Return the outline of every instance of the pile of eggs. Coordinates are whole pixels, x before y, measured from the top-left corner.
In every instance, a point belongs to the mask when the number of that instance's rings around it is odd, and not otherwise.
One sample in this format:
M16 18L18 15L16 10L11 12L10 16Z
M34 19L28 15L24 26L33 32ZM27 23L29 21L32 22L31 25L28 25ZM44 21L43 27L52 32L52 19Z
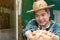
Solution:
M27 35L27 40L53 40L53 35L55 35L50 32L45 30L37 30L32 32L31 31L27 31L26 34L27 34L26 37Z

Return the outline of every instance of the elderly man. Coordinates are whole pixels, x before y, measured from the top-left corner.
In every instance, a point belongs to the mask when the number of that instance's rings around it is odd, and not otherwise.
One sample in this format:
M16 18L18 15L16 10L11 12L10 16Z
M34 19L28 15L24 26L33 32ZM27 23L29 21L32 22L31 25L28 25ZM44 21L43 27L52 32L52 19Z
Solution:
M27 14L29 12L34 12L35 18L35 19L30 20L26 26L26 27L27 28L23 29L22 33L23 31L23 36L26 36L28 39L29 34L34 31L39 30L45 30L51 32L51 35L55 34L54 35L54 40L59 40L60 34L60 30L59 32L60 28L60 24L55 22L56 21L51 20L50 17L50 13L49 8L53 7L55 5L50 5L48 6L46 2L43 0L39 0L33 3L33 9L28 11L27 10ZM25 38L24 40L26 40Z

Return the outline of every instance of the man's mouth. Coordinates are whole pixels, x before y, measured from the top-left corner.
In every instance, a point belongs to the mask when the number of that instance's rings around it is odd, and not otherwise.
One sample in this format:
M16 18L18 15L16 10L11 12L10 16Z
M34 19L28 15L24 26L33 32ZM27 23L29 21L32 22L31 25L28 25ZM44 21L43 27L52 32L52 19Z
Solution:
M41 24L45 22L43 21L38 22L41 23Z

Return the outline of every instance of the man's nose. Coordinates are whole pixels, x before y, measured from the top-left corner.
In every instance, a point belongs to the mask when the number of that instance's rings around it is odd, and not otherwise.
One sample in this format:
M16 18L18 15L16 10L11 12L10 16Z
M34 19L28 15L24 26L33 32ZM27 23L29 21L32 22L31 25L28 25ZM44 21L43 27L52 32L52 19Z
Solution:
M39 16L39 20L42 20L44 18L41 16Z

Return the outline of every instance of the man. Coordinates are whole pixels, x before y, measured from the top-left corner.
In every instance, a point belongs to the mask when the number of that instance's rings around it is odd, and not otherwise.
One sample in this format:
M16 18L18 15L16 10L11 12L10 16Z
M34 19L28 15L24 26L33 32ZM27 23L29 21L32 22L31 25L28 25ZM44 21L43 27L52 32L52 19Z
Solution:
M59 40L59 37L60 37L60 31L59 30L60 30L60 24L55 22L56 21L50 20L50 11L49 11L49 8L53 7L54 5L50 5L48 6L47 3L44 0L39 0L33 3L33 9L29 11L27 11L27 14L28 12L34 12L34 15L35 15L35 19L33 19L32 20L28 22L28 24L27 24L26 28L22 32L23 32L23 36L29 36L29 35L27 35L29 32L30 29L32 32L39 29L39 30L45 30L48 31L54 34L50 34L52 35L55 34L55 36L54 36L56 38L56 40ZM55 40L55 39L54 40Z

